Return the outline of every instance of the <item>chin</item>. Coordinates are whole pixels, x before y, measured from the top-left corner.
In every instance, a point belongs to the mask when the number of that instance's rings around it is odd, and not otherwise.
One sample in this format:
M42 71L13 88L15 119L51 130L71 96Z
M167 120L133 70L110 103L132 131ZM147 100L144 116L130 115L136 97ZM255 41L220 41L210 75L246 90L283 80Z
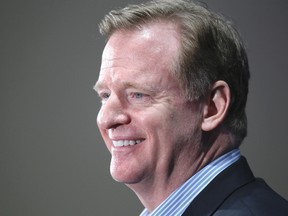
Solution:
M133 170L129 169L121 169L111 166L110 169L110 173L113 179L118 182L126 184L135 184L141 181L142 177L142 175L138 172L133 172Z

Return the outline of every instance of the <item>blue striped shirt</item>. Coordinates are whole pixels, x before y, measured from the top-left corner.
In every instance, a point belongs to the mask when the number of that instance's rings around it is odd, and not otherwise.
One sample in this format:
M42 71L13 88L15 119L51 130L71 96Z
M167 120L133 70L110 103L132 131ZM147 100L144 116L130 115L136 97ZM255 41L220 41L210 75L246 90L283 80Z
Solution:
M197 195L223 170L235 162L240 158L240 149L234 149L213 161L207 165L199 171L189 179L175 191L154 210L153 212L149 213L147 209L144 209L140 215L141 216L160 216L167 215L180 216L185 210Z

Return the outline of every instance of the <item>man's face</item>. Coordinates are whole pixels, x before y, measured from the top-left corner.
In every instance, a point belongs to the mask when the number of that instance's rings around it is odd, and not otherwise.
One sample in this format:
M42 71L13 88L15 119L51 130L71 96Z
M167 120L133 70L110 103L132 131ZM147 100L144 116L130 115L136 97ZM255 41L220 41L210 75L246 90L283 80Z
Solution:
M172 66L177 60L179 49L178 33L174 25L160 22L145 26L141 29L120 31L115 32L110 38L103 52L100 75L95 87L102 101L102 105L97 118L98 126L105 142L112 156L110 168L111 174L115 180L128 184L147 183L155 183L168 177L168 175L185 172L185 167L189 167L195 158L200 136L200 120L199 107L196 103L188 102L183 98L183 91L178 80L171 73Z

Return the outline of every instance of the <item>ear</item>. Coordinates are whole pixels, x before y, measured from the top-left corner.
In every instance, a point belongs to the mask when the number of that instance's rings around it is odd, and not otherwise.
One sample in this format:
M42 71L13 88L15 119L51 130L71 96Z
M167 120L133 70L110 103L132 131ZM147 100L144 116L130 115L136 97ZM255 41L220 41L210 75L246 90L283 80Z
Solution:
M202 125L201 127L203 131L210 131L214 129L223 122L228 111L228 109L230 102L230 89L228 85L225 81L218 81L216 82L215 82L211 89L210 93L207 98L208 99L204 102L203 111L203 118Z

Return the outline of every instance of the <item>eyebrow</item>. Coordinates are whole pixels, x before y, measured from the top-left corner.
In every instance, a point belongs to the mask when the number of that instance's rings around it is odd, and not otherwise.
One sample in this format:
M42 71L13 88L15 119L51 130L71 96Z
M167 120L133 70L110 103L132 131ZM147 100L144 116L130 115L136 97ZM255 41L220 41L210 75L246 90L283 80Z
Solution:
M97 81L95 85L94 84L93 89L97 92L101 89L105 88L104 87L104 85L102 83Z
M156 92L160 90L156 87L150 86L152 85L148 85L145 83L141 83L141 85L138 85L138 83L127 82L123 82L121 85L125 87L123 88L133 88L145 91L148 91L152 93L152 92ZM95 85L94 84L93 89L97 92L101 90L102 89L106 88L104 83L97 81Z

